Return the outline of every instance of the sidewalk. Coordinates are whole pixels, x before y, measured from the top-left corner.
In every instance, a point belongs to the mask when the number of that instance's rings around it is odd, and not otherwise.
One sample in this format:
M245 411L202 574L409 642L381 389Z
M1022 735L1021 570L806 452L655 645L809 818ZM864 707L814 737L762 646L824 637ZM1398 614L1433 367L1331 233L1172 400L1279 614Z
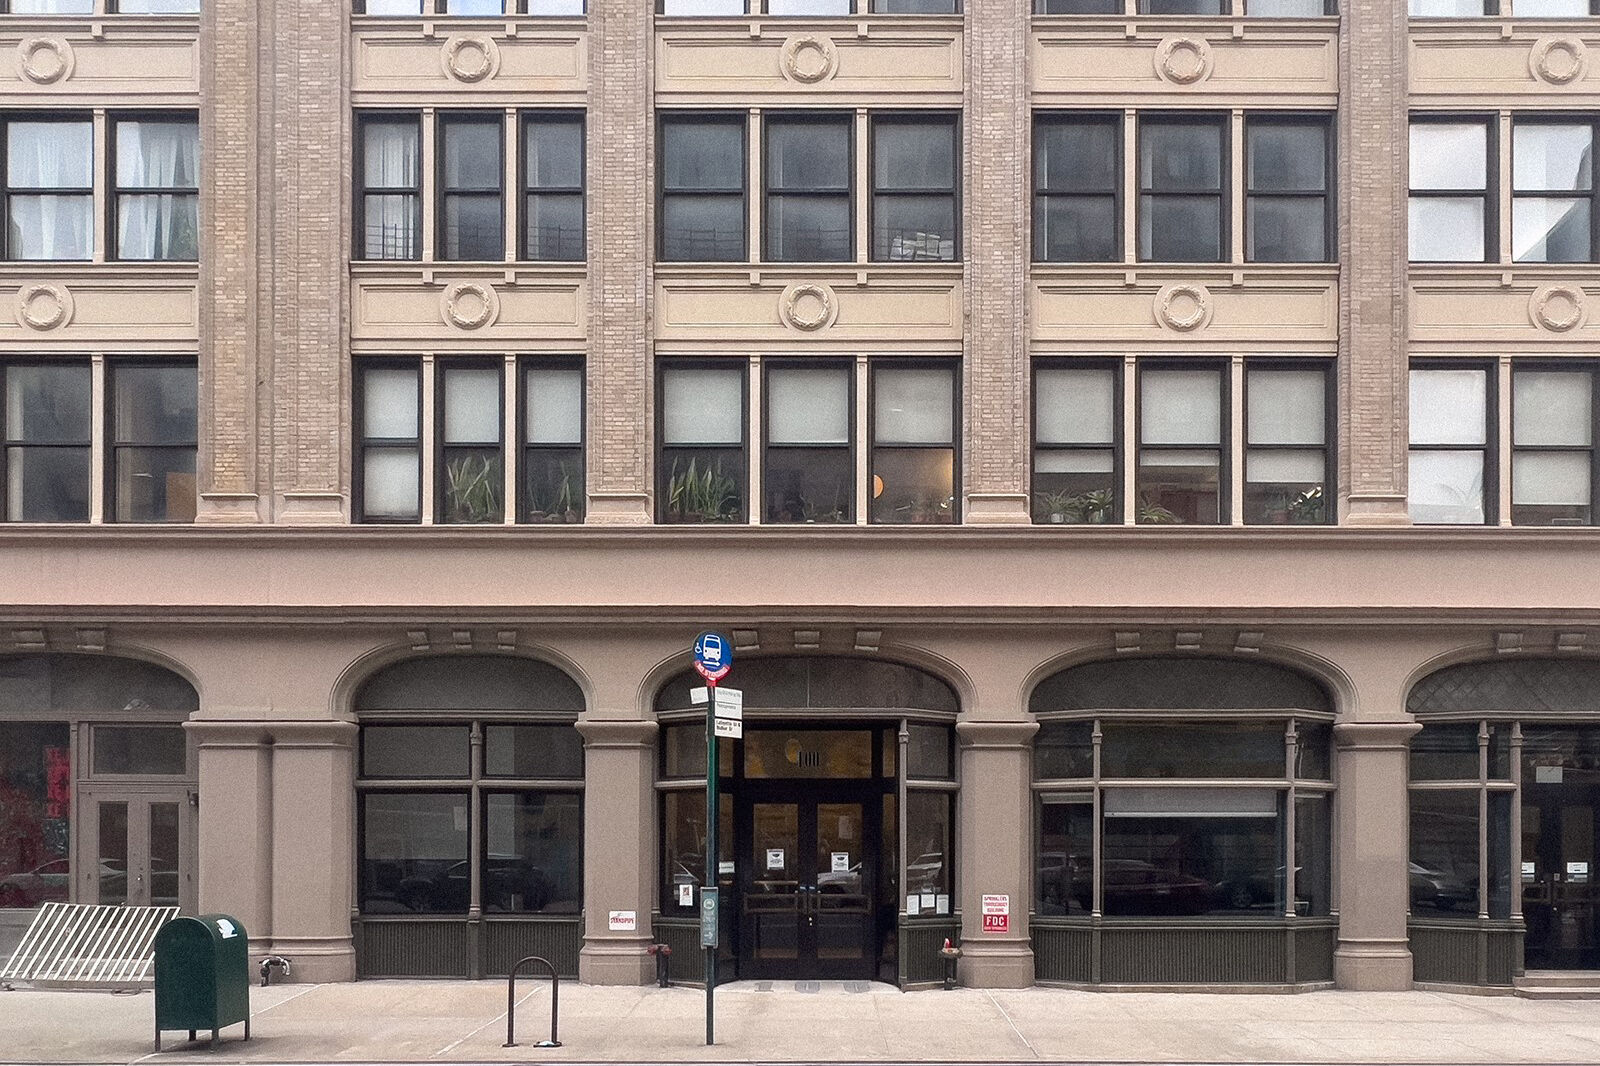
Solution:
M1437 1063L1600 1063L1600 1004L1417 992L1377 994L1329 991L1296 995L1104 993L1046 989L900 992L886 985L824 983L813 993L784 982L727 985L717 992L717 1047L704 1047L703 991L687 988L618 988L562 985L559 1050L536 1049L549 1024L549 984L519 985L518 1048L505 1049L505 982L371 981L362 983L253 987L253 1037L247 1044L238 1025L226 1031L217 1051L190 1050L182 1033L165 1034L166 1052L153 1056L153 995L0 990L0 1061L117 1063L200 1059L208 1062L543 1061L951 1061Z

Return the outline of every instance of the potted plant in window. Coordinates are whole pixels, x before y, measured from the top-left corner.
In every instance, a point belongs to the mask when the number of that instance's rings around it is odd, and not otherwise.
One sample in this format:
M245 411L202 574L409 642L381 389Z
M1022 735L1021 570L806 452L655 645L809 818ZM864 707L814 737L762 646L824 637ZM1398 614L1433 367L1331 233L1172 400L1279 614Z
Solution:
M1294 524L1321 524L1324 520L1325 501L1322 486L1318 485L1299 493L1288 505L1288 521Z
M468 455L449 460L445 465L446 480L445 503L446 521L456 523L486 523L498 521L502 515L502 480L498 463L494 457L483 455Z
M696 458L691 458L686 468L681 471L676 460L668 481L668 516L671 521L685 523L728 522L736 519L739 503L738 487L734 479L722 474L720 461L701 469Z
M1163 506L1151 502L1146 497L1140 497L1137 512L1137 521L1141 524L1179 524L1182 520L1178 515Z
M1094 524L1103 524L1110 521L1115 503L1114 493L1109 490L1097 490L1076 495L1073 499L1075 512L1079 521Z
M1035 492L1034 499L1036 514L1053 524L1061 524L1075 519L1075 515L1079 510L1078 497L1068 492Z

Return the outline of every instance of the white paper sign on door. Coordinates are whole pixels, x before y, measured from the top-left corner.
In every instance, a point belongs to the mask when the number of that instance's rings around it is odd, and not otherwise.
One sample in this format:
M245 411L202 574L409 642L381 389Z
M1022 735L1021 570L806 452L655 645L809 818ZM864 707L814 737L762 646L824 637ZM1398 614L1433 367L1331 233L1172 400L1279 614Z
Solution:
M781 871L785 869L786 865L784 849L766 849L766 866L768 871Z
M678 905L686 907L694 907L694 885L690 883L681 883L677 886L678 898Z
M831 852L831 872L840 873L847 873L850 868L850 857L848 852Z

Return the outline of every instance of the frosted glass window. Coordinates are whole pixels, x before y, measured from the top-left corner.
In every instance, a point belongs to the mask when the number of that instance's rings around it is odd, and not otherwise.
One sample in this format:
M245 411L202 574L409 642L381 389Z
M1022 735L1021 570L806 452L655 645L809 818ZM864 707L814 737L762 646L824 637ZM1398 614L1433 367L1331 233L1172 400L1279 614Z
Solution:
M1409 512L1413 522L1420 524L1483 524L1485 518L1484 501L1484 454L1480 451L1413 451L1409 458Z
M874 439L877 443L948 444L953 441L953 375L946 369L879 369L874 376Z
M1052 450L1039 452L1035 464L1035 471L1042 474L1063 473L1112 473L1114 466L1114 457L1109 451L1093 450Z
M665 445L703 445L716 444L737 445L743 442L743 369L697 368L678 368L666 371L663 380L663 436Z
M1246 14L1255 17L1276 17L1293 18L1316 17L1331 13L1326 8L1323 0L1246 0Z
M363 456L363 512L366 518L415 519L419 511L420 475L420 458L416 451L408 449L369 449Z
M1320 483L1324 478L1325 464L1323 455L1320 451L1293 450L1252 449L1246 456L1246 481L1258 483Z
M1412 190L1429 190L1448 191L1485 189L1487 185L1487 126L1482 123L1419 123L1410 125L1410 186Z
M1593 13L1588 0L1515 0L1513 12L1518 18L1571 18L1587 16Z
M782 16L825 15L847 15L851 13L851 0L767 0L767 14Z
M528 370L525 379L526 394L524 402L527 444L579 444L582 436L582 373L577 370Z
M1486 207L1482 198L1414 197L1408 203L1409 257L1414 262L1482 262L1486 253L1485 218Z
M1251 444L1287 444L1320 445L1326 442L1326 376L1319 370L1250 370L1247 377L1248 439Z
M1078 369L1051 368L1038 370L1035 377L1035 434L1039 444L1109 444L1114 437L1116 372L1110 369Z
M846 369L770 367L766 372L768 392L768 440L775 444L848 444L850 418L849 389L850 371Z
M1526 452L1514 455L1512 468L1513 500L1519 506L1541 506L1586 505L1590 503L1591 489L1591 462L1588 453L1554 452Z
M1592 187L1592 128L1586 124L1519 123L1515 125L1513 162L1514 186L1518 191L1585 191Z
M446 444L498 443L500 439L500 373L498 369L482 368L448 368L443 370L443 400L445 408L444 435Z
M1591 241L1591 209L1589 200L1565 197L1519 197L1512 202L1513 259L1518 262L1585 262L1590 259Z
M376 16L395 16L418 15L422 13L423 0L365 0L364 13Z
M1145 370L1140 375L1141 401L1141 439L1144 444L1218 444L1221 440L1221 372L1217 370ZM1216 463L1214 454L1206 462Z
M200 9L200 0L115 0L115 11L127 14L189 14L198 13Z
M13 0L7 9L11 14L91 14L93 10L93 0Z
M1459 444L1482 445L1486 442L1487 376L1486 371L1469 369L1430 369L1410 371L1410 440L1413 445L1446 445Z
M661 0L661 14L672 16L731 16L745 14L745 0Z
M584 0L528 0L526 8L527 14L534 16L582 16L585 12Z
M415 438L418 434L419 379L415 370L395 368L368 369L363 376L364 406L364 435L369 438Z
M492 16L504 14L504 0L448 0L445 13L461 16Z
M1585 372L1539 371L1518 371L1513 378L1513 440L1516 445L1547 445L1586 446L1592 443L1593 429L1592 396L1593 388L1591 375Z
M1486 14L1486 0L1410 0L1410 15L1414 17L1430 17L1453 18L1479 17Z

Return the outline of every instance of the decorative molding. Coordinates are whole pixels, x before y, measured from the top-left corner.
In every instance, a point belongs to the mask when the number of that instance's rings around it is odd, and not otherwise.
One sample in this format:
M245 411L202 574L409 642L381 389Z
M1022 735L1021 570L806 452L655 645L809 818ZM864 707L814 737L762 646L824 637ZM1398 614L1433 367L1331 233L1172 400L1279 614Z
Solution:
M1172 36L1163 39L1158 45L1155 54L1155 72L1162 80L1179 85L1189 85L1197 83L1209 77L1213 69L1212 47L1202 38Z
M785 41L781 51L781 71L788 80L804 84L814 84L831 78L837 73L838 61L836 48L829 38L810 35L792 37Z
M1558 652L1578 652L1584 650L1587 640L1587 633L1583 631L1558 632L1554 648Z
M69 324L73 317L75 306L71 291L63 286L48 284L35 284L23 287L19 292L16 311L17 321L26 328L44 332L61 328Z
M473 633L469 630L453 630L451 634L452 639L455 649L459 651L470 651L473 647Z
M1263 631L1256 630L1248 631L1240 630L1236 636L1234 651L1238 654L1250 654L1259 653L1265 635Z
M496 43L488 37L476 36L450 36L441 50L441 64L446 75L460 82L472 84L493 78L500 70L500 52Z
M1521 631L1502 631L1495 634L1495 651L1500 654L1513 654L1519 652L1523 649L1524 635Z
M1203 641L1203 633L1199 631L1177 631L1174 636L1174 649L1180 651L1199 651Z
M76 646L78 650L92 652L104 652L107 647L107 630L101 626L93 628L76 628Z
M62 38L46 37L34 37L21 40L16 49L16 69L20 78L42 86L70 79L75 69L75 54L69 42Z
M753 629L734 629L731 634L736 650L747 651L756 651L760 648L758 631Z
M779 298L779 316L786 325L804 332L814 332L833 325L837 317L838 303L834 290L826 284L805 283L787 286Z
M821 636L820 631L814 630L794 630L794 647L798 650L820 650Z
M1565 333L1583 324L1586 318L1586 300L1584 290L1574 285L1559 284L1542 286L1531 295L1529 307L1530 317L1534 324L1552 332Z
M457 282L446 287L441 299L441 310L446 323L464 330L475 330L491 325L498 319L500 312L500 300L492 286L475 282Z
M1582 41L1574 37L1552 37L1540 37L1531 48L1529 58L1529 69L1535 78L1552 85L1566 85L1578 80L1585 74L1587 65L1586 47Z
M512 652L516 650L518 643L518 630L499 630L496 634L497 649L503 652Z
M406 637L413 651L426 651L430 649L431 645L429 634L425 629L406 630Z
M1113 637L1115 652L1123 654L1140 652L1142 645L1142 637L1140 631L1115 631Z
M857 630L855 638L854 650L859 652L876 653L881 643L882 630Z
M1208 289L1203 285L1190 283L1181 283L1162 287L1157 293L1155 299L1156 317L1162 325L1180 332L1190 332L1209 324L1213 311L1211 296Z

